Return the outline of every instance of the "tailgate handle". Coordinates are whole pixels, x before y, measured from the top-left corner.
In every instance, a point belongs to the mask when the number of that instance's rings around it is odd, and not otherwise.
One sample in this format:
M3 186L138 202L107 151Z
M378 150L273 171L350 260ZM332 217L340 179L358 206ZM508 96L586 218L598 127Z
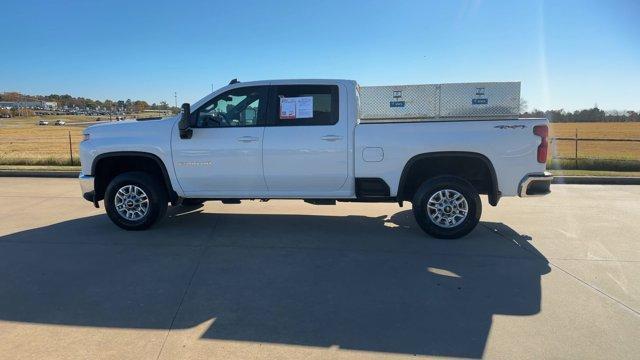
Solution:
M321 140L333 142L333 141L337 141L342 139L342 136L334 135L326 135L322 137L321 136Z

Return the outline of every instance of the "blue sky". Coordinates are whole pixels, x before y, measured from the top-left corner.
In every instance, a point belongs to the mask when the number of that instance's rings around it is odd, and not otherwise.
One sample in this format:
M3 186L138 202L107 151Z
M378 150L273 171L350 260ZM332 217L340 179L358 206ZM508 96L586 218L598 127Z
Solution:
M640 1L545 1L402 1L341 0L337 1L264 1L254 0L232 1L56 1L4 0L1 7L3 35L0 50L0 91L18 91L31 94L63 93L99 99L142 99L151 103L163 100L173 104L173 91L178 92L178 102L193 102L235 77L242 81L283 78L352 78L364 85L435 83L483 81L522 81L523 96L532 108L563 108L571 110L599 105L603 109L640 109L640 97L637 88L640 83Z

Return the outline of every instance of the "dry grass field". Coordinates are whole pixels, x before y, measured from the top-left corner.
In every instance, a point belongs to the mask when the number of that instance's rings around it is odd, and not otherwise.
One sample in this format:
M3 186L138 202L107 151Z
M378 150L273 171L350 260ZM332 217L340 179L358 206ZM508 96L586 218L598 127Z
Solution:
M108 117L102 116L100 122L96 121L96 116L39 116L35 117L0 119L0 165L79 165L78 150L78 145L82 138L82 131L87 126L108 121ZM54 122L59 119L68 122L63 126L54 126ZM49 125L37 125L39 120L47 120ZM69 135L71 136L71 148L73 156L73 164L71 161ZM144 116L154 116L148 114Z
M0 119L0 164L9 165L71 165L69 150L69 133L71 136L74 164L78 162L78 144L82 138L82 131L87 125L96 124L95 117L77 116L48 116L42 117ZM640 123L553 123L550 129L550 137L574 137L577 128L579 138L605 138L640 139ZM631 160L640 161L640 142L602 142L580 141L578 148L578 157L582 159L600 159ZM575 141L552 141L550 156L565 158L573 158L575 150ZM53 126L56 119L64 119L68 123L64 126ZM38 127L37 122L41 119L49 120L49 125Z
M78 164L78 145L82 138L82 131L85 126L73 125L53 126L55 119L45 126L37 126L37 119L1 119L0 124L0 164L11 165L72 165L71 161L69 141L69 133L71 137L71 147L74 160L73 164Z
M53 164L62 165L72 165L71 161L69 141L69 134L71 134L71 147L73 155L74 164L78 164L78 144L81 140L82 136L82 128L76 127L57 127L49 126L48 128L33 126L30 127L9 129L5 128L0 128L0 164L23 165L49 165Z
M635 139L639 142L615 142L593 141L578 141L578 158L599 159L640 160L640 123L636 122L629 122L627 123L552 123L550 129L550 137L575 137L577 129L578 138L617 139ZM563 158L574 158L575 154L575 141L569 140L562 140L551 143L551 155Z
M624 123L552 123L550 127L550 135L560 137L573 137L577 128L578 132L578 137L609 138L630 138L640 140L640 122L628 122Z

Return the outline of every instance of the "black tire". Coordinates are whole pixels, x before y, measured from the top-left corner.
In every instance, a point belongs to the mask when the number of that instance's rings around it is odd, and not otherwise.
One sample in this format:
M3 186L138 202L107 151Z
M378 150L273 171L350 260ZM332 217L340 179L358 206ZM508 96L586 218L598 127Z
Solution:
M160 182L147 173L143 172L128 172L116 176L108 185L105 192L104 202L107 214L112 221L118 226L126 230L144 230L150 227L163 217L166 213L168 205L168 199L166 191ZM126 185L133 185L139 187L148 196L149 204L146 214L142 218L135 220L129 220L119 214L116 208L115 200L116 192Z
M480 219L482 211L482 204L478 193L472 185L464 179L453 176L439 176L426 181L419 187L414 196L412 201L414 217L421 228L428 234L436 238L445 239L454 239L462 237L466 235L476 227ZM427 206L429 199L441 190L448 190L453 190L462 195L466 201L467 205L467 213L465 218L457 225L450 227L446 227L441 223L446 221L444 220L440 223L436 223L429 214L430 211L435 218L438 211ZM444 207L438 215L449 214L453 211L461 212L459 208ZM450 211L447 213L442 213L446 210Z
M204 199L192 198L184 198L182 201L181 205L190 207L201 206L205 201Z

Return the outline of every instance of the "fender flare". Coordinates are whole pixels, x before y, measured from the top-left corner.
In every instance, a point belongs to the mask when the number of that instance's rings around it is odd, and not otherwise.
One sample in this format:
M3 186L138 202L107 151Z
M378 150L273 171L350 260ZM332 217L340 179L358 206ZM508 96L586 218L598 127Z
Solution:
M415 162L427 158L431 158L449 156L465 157L477 159L483 161L489 170L490 176L490 188L488 195L489 202L492 206L496 206L501 196L498 186L496 171L491 161L486 156L479 153L469 152L446 151L444 152L436 152L422 153L414 156L407 161L402 171L396 197L399 203L402 204L404 186L406 181L407 174Z
M91 175L95 177L97 164L104 159L116 157L141 157L151 159L159 166L162 174L169 199L173 202L178 199L178 195L173 188L170 177L165 164L157 155L148 152L134 151L117 151L113 152L108 152L100 154L93 159L91 167ZM97 199L97 195L93 197Z

